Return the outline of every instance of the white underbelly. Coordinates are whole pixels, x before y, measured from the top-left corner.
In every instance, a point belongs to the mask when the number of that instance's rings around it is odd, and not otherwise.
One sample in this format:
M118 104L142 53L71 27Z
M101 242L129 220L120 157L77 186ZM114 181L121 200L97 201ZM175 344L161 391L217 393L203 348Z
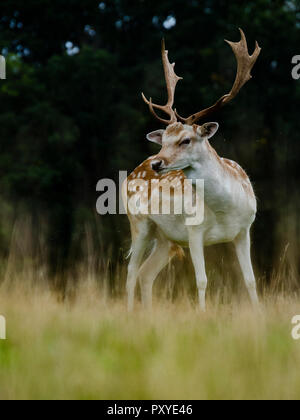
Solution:
M204 223L204 244L207 246L221 243L225 243L232 242L239 234L242 230L250 226L253 221L249 219L247 220L238 217L234 218L230 218L227 216L219 216L216 222L212 224L208 223Z
M171 241L175 242L183 246L187 246L189 241L189 237L187 227L185 224L185 220L184 216L172 215L151 215L151 219L165 236Z
M203 232L204 244L206 246L222 243L232 242L239 234L242 230L250 227L255 219L255 215L250 213L247 215L234 212L230 215L226 214L215 214L206 209L204 221L198 228ZM158 215L156 216L151 216L151 219L169 240L177 243L183 246L188 246L189 240L189 235L188 228L185 223L185 216L167 215Z

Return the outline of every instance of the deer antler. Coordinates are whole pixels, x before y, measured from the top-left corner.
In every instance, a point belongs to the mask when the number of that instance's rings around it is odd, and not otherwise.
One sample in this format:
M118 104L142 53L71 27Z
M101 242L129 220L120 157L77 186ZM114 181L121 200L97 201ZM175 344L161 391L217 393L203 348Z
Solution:
M231 47L235 55L237 62L237 73L235 81L232 89L229 94L225 95L218 100L214 105L195 114L187 118L183 118L179 116L177 112L175 112L178 119L182 122L188 125L194 125L198 120L208 116L209 115L218 110L235 98L243 86L252 78L251 71L258 58L259 54L260 56L261 49L256 41L255 52L250 56L248 50L247 41L244 32L239 28L241 35L241 41L236 43L225 40Z
M175 67L175 63L171 64L168 58L168 52L165 48L165 43L163 39L162 44L162 58L167 88L168 94L168 100L166 105L164 106L153 104L152 99L148 100L142 92L142 96L145 103L149 105L149 108L152 114L161 122L167 125L173 124L173 123L177 122L176 112L173 109L175 92L176 86L179 80L182 80L182 78L177 76L174 69ZM160 110L164 112L170 116L170 120L163 119L158 116L153 108Z

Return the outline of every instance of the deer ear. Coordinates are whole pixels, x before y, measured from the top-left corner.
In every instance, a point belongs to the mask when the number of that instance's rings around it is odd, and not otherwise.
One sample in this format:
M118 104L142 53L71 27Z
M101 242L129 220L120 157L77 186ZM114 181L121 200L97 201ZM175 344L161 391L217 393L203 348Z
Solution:
M207 123L199 127L198 131L201 137L209 139L215 135L219 128L219 124L215 122L210 122L212 123Z
M164 130L159 130L152 132L147 135L147 140L154 143L161 145L162 145L162 139L164 132Z

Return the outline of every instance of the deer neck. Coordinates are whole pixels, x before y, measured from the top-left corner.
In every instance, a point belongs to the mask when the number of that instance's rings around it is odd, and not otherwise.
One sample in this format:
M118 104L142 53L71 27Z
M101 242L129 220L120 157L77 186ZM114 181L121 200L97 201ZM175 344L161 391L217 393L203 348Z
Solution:
M194 155L193 159L188 167L184 171L187 178L195 181L200 179L206 181L220 181L221 177L220 169L221 167L221 159L216 152L212 147L207 139L200 145L198 150Z
M201 145L201 148L189 167L184 170L185 175L187 178L192 180L196 187L196 180L204 180L204 185L205 201L208 206L213 209L215 208L220 211L229 205L232 200L230 193L229 182L224 176L224 172L222 169L222 162L220 157L207 140Z

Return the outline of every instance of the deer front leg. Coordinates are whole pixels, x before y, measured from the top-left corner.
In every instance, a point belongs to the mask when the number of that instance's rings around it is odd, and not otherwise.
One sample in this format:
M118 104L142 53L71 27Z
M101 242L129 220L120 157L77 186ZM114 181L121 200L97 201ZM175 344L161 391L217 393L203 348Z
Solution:
M235 241L235 245L237 256L239 260L245 283L250 296L251 301L254 306L258 305L259 301L256 288L256 281L252 265L251 256L251 247L250 230L242 231Z
M138 233L136 235L133 239L131 252L131 256L128 268L127 284L126 286L128 297L128 309L130 313L133 310L134 306L134 298L136 285L138 276L138 272L144 256L146 250L148 237L149 232L147 224L139 226L136 229Z
M191 228L189 232L189 245L192 259L195 270L198 291L200 308L204 313L206 310L206 296L207 282L208 284L205 266L204 251L203 237L203 233L199 230L195 228Z

